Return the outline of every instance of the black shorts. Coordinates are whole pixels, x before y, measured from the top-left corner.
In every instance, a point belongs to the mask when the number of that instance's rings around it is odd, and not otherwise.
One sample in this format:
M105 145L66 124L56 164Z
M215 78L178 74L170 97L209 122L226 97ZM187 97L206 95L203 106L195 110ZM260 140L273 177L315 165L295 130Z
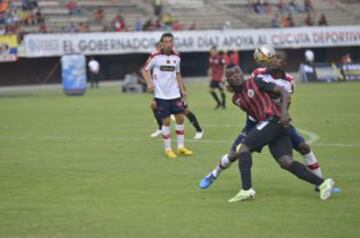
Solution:
M209 86L209 87L213 89L217 88L221 90L223 90L223 86L221 81L215 80L211 80Z
M260 152L264 146L268 145L270 152L276 160L282 156L287 155L292 156L292 146L289 134L288 128L284 127L281 123L279 123L277 117L269 120L264 121L258 124L254 128L249 131L244 140L243 143L245 145L249 148L251 152L256 151Z
M183 113L185 108L184 105L182 98L172 99L168 100L155 98L156 103L157 107L157 112L160 118L163 119L168 117L172 114L176 115L177 114Z

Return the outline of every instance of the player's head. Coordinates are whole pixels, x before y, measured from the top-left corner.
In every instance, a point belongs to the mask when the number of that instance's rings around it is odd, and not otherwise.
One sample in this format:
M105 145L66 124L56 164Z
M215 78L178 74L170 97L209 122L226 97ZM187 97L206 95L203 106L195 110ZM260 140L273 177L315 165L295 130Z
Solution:
M169 33L164 33L161 37L161 41L160 39L162 49L167 52L171 51L173 49L174 43L174 38L173 34Z
M243 72L239 66L234 64L231 64L226 66L225 77L226 75L226 81L229 87L233 88L234 89L242 85L245 80L244 77Z
M273 62L276 58L276 52L274 48L270 45L267 44L263 45L262 45L255 49L253 56L254 60L260 65L265 66L267 66L273 63Z
M216 56L218 53L216 46L212 46L214 47L211 47L210 52L210 56Z

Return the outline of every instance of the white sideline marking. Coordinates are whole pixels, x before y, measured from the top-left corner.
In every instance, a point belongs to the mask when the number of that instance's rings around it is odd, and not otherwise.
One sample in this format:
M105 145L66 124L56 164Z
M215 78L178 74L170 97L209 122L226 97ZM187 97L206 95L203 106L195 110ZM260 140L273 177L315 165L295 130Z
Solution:
M309 139L305 141L307 141L307 143L311 144L317 141L317 139L318 141L320 137L316 134L312 132L302 129L296 129L303 134L308 135Z

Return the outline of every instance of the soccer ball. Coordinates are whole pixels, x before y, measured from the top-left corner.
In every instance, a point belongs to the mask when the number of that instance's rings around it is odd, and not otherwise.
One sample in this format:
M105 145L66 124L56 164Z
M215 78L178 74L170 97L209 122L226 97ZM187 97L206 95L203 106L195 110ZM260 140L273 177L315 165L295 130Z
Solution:
M270 45L261 45L261 46L255 49L254 54L253 56L255 61L261 64L264 64L269 63L275 58L276 52L274 48Z

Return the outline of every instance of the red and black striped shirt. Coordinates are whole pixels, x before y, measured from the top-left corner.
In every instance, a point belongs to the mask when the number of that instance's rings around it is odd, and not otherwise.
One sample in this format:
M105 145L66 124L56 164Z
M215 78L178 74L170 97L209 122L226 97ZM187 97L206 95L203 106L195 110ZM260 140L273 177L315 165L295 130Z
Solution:
M260 122L270 117L280 117L281 109L279 105L271 99L271 93L276 85L270 82L266 82L261 78L251 78L245 81L240 91L234 93L232 100L235 105L239 106L242 110L246 112L258 122Z

